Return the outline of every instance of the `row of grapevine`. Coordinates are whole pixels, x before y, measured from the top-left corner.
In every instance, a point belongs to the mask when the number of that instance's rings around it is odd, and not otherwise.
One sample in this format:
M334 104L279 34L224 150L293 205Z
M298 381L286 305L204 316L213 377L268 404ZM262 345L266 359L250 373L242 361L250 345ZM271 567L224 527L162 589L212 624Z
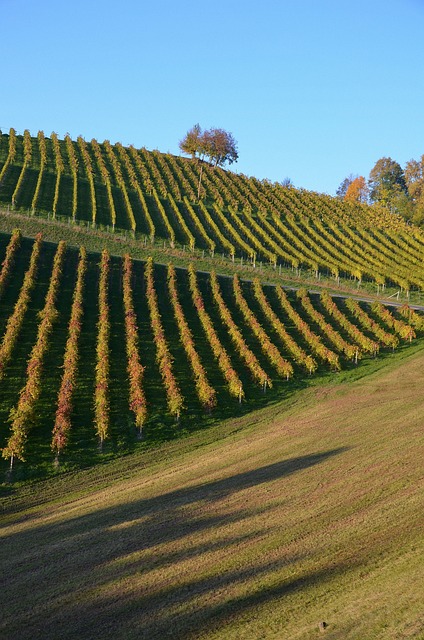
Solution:
M108 140L105 140L103 144L106 151L107 156L112 167L114 172L116 181L120 188L124 198L125 206L131 229L135 232L136 226L136 222L126 187L126 184L123 177L118 160L110 143Z
M56 454L56 460L67 445L71 424L71 416L73 405L73 396L76 383L77 368L79 357L79 343L83 313L83 296L84 282L87 266L87 255L85 249L81 246L77 274L77 279L74 292L70 319L68 329L68 335L63 362L63 374L57 400L57 406L52 436L51 448Z
M97 327L96 364L96 376L94 402L95 406L95 418L96 432L100 441L100 447L102 447L104 440L108 437L110 428L109 409L109 385L110 363L109 352L110 330L110 311L108 298L110 262L110 257L108 251L104 249L101 256L100 267L98 301L99 313Z
M228 253L233 260L235 256L235 248L233 244L224 236L207 208L203 202L199 202L199 206L205 219L208 226L217 239L220 244ZM215 249L216 245L214 241L208 239L209 237L207 235L207 242L213 256ZM189 204L186 198L185 202L187 209Z
M113 229L116 224L116 215L115 204L113 199L111 182L109 173L106 167L102 154L100 146L97 141L93 139L91 142L91 147L92 147L97 164L99 170L102 177L103 182L106 187L109 209L110 217Z
M155 188L153 186L152 191L153 195L157 209L159 212L162 220L167 232L171 248L175 247L175 232L172 226L169 221L167 214L163 205L157 193Z
M230 337L235 346L240 357L243 360L250 371L253 379L265 389L272 386L272 380L264 370L253 352L247 345L238 326L234 321L228 308L222 296L219 283L216 274L212 272L210 278L211 289L213 296L218 308L219 314L228 331Z
M170 298L177 323L181 342L186 352L191 367L193 372L197 392L200 402L205 409L209 411L216 405L216 393L213 387L209 383L205 369L201 363L199 356L196 349L192 333L185 318L183 310L179 300L177 288L175 267L168 265L168 286Z
M9 362L23 323L30 299L31 292L35 284L38 263L42 241L41 234L38 234L33 245L29 266L25 274L22 286L20 290L18 298L15 304L14 309L7 322L5 330L0 347L0 381L5 374L6 367Z
M2 296L13 267L16 254L21 242L21 233L19 229L15 229L11 237L7 247L5 257L3 261L1 266L0 277L0 301Z
M38 143L40 158L40 167L39 171L35 190L33 196L31 204L31 209L33 213L37 207L39 195L44 174L45 167L47 162L47 153L46 142L45 137L43 131L38 131Z
M9 419L11 423L11 432L6 445L2 451L2 457L9 460L11 469L15 458L25 461L25 450L35 406L41 390L41 377L44 357L49 345L49 339L53 324L57 318L56 299L58 294L63 261L66 245L62 240L58 246L54 259L52 272L43 310L40 315L41 321L38 330L36 342L31 351L27 366L27 377L25 385L21 390L18 401L15 407L11 409Z
M362 351L376 355L379 349L379 344L369 338L355 325L347 318L345 314L340 311L335 302L328 292L325 291L321 293L320 300L326 310L347 333L359 346Z
M216 245L214 241L210 238L198 216L194 210L187 197L188 196L184 196L184 205L189 217L193 222L200 235L207 245L213 257Z
M307 322L305 322L292 306L285 291L284 291L280 285L275 288L280 305L299 331L314 353L325 362L327 362L336 370L340 370L341 367L338 355L324 345L320 337L312 331Z
M16 155L16 133L15 129L11 128L9 132L9 137L8 154L5 162L0 172L0 186L2 183L5 175L10 165L14 162Z
M123 287L123 297L125 317L125 330L127 361L127 368L129 383L129 406L135 417L135 425L138 431L140 439L142 435L142 431L147 415L147 405L143 386L144 368L140 359L139 350L138 329L133 301L132 282L132 261L130 256L126 254L123 259L123 275L122 279Z
M62 174L64 171L64 165L62 157L61 152L59 141L57 134L53 132L51 135L51 139L52 143L55 161L56 171L56 178L54 195L52 207L53 216L55 216L57 212L57 208L59 196L60 183Z
M187 242L189 247L191 251L194 251L195 245L195 239L193 235L187 225L185 220L171 194L169 192L168 196L168 200L170 204L175 217L178 223L182 229Z
M275 368L280 376L289 379L293 374L293 366L283 358L276 346L272 343L267 334L258 321L255 315L251 310L242 292L240 281L236 273L233 278L233 287L235 298L237 305L241 311L247 326L249 326L259 342L262 350L270 362Z
M159 310L156 290L155 289L153 267L153 261L151 257L147 260L145 273L146 283L146 293L152 327L156 349L156 357L164 385L167 396L169 410L178 420L184 405L184 401L174 374L172 364L172 358L165 335Z
M391 334L386 331L365 312L361 307L358 301L348 298L345 302L346 306L362 327L372 333L379 341L381 343L386 346L390 346L394 349L398 346L399 342L397 336Z
M137 194L143 214L145 218L151 242L153 242L155 236L156 230L143 193L140 187L133 164L132 165L128 152L119 142L116 146L121 162L124 166L130 181L131 186Z
M24 160L21 171L12 196L12 206L15 205L24 180L26 171L31 162L32 154L32 141L29 130L26 129L24 132L23 149L24 153Z
M354 359L356 363L361 355L358 346L346 342L340 334L329 324L321 313L315 309L306 290L302 288L295 293L300 300L303 308L306 312L309 318L318 325L331 344L340 352L345 354L347 358Z
M253 281L254 294L264 314L277 334L291 354L296 362L305 368L311 375L317 368L317 364L315 360L300 347L290 334L275 312L272 308L264 293L263 288L258 278Z
M93 224L96 223L97 208L95 187L94 180L93 168L91 158L87 148L87 144L85 140L80 135L77 140L78 145L83 161L87 178L89 183L90 189L91 211L91 219Z
M72 209L72 217L75 221L77 212L78 202L78 161L74 147L73 143L69 135L66 135L65 138L66 148L73 178L73 186Z
M196 274L193 264L190 264L188 270L189 285L193 303L203 328L204 333L209 343L220 370L227 383L229 392L231 396L238 398L240 403L244 396L244 392L241 380L233 367L230 359L218 336L210 317L206 310L202 296L198 286Z

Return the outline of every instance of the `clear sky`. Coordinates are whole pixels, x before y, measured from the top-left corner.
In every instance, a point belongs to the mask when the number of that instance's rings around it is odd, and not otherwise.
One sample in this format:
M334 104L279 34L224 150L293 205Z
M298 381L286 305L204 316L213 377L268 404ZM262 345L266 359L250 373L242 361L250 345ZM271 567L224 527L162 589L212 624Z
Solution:
M197 121L203 128L218 127L231 131L238 142L239 161L230 168L245 174L277 181L288 177L298 187L334 194L343 178L352 173L366 176L379 158L388 155L401 164L424 154L424 0L212 0L173 0L74 0L68 3L55 0L0 0L1 39L0 128L6 132L12 126L21 134L26 127L35 135L40 131L103 140L179 154L178 142Z

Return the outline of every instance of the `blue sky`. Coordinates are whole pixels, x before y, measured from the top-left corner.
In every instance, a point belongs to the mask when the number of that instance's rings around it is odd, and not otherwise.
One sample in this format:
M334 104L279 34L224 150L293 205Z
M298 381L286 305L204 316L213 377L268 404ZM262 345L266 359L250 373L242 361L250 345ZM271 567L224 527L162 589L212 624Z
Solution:
M34 136L40 128L48 135L52 132L105 140L179 154L178 142L197 121L204 128L215 126L231 131L238 142L239 161L230 168L243 173L276 181L289 177L296 186L332 194L347 174L367 175L379 157L390 156L402 165L424 153L424 0L359 0L355 3L342 0L244 0L185 1L105 0L76 0L64 3L51 0L0 0L1 37L0 128L6 132L11 126L22 132L27 127Z

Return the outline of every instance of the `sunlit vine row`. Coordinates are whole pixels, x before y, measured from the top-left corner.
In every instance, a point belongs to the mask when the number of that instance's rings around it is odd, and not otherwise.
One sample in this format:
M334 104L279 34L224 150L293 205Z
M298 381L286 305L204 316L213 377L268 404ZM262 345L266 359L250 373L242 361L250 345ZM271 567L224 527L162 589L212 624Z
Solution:
M60 184L62 174L64 170L64 165L61 153L59 141L56 133L52 131L51 138L55 160L56 172L56 177L54 195L52 207L53 217L56 215L59 196Z
M266 298L261 284L259 279L255 278L253 282L253 289L255 297L259 304L265 316L271 325L293 357L296 362L302 366L311 374L317 369L317 364L314 359L303 350L292 337L274 311Z
M386 346L391 346L393 349L397 347L399 343L399 339L395 336L387 332L364 311L361 307L358 301L348 297L345 301L346 306L362 326L369 331L378 339L380 343Z
M14 128L10 128L9 132L9 136L8 155L4 164L0 172L0 186L6 173L10 165L14 162L16 155L16 147L17 141L16 132Z
M188 266L189 285L193 303L197 311L204 332L213 352L214 356L217 361L219 368L227 383L230 395L237 398L241 401L244 396L242 382L233 367L230 359L217 334L209 315L205 309L203 298L198 287L196 273L192 263Z
M29 432L34 414L35 406L41 391L41 380L44 358L49 345L49 340L53 325L58 316L56 306L56 300L59 288L63 259L66 248L65 242L60 241L54 258L52 272L43 310L40 314L41 320L38 329L36 342L31 351L27 365L26 376L26 382L20 392L16 406L11 409L9 416L11 424L11 433L2 452L2 457L10 460L10 465L12 469L14 458L25 461L25 450Z
M127 363L127 369L129 381L129 406L135 417L135 425L138 430L139 437L141 437L143 427L147 417L147 406L145 394L143 388L144 368L141 362L139 352L138 325L137 327L136 316L133 304L132 275L132 260L127 253L123 258L123 296L125 319L125 328Z
M126 186L125 180L124 180L119 163L111 144L107 139L103 143L104 148L115 175L116 182L121 190L124 200L125 206L131 229L134 231L136 230L136 222Z
M102 179L104 184L106 188L108 200L109 208L111 219L113 229L116 224L116 213L115 206L113 198L111 185L110 176L105 164L102 154L100 146L96 140L92 138L91 144Z
M197 351L195 345L192 333L187 322L181 305L179 299L176 280L176 272L174 266L170 263L167 274L168 289L172 306L177 323L181 342L187 355L189 363L193 372L197 394L200 402L204 409L211 411L217 402L215 390L208 381L207 374L201 362Z
M65 140L66 148L69 160L69 164L73 178L73 187L72 210L72 217L75 221L77 211L78 203L78 159L75 150L74 145L69 135L65 135Z
M98 314L97 331L96 358L96 367L94 401L96 433L98 435L101 447L109 435L110 429L109 402L110 348L109 344L110 338L110 311L108 298L110 262L110 257L108 251L104 249L101 255L99 280L98 303L99 310Z
M340 352L345 354L348 358L353 359L357 362L361 354L358 346L349 343L328 323L323 315L314 308L307 291L303 287L296 292L296 295L301 302L303 308L306 312L309 318L319 326L322 332L330 343Z
M149 257L146 264L145 276L146 282L146 293L156 350L156 358L164 385L166 393L169 412L178 419L184 406L184 400L173 372L172 359L165 335L159 310L157 296L154 283L154 274L153 259Z
M339 309L333 299L327 291L323 291L320 295L321 302L326 310L335 320L360 347L363 352L367 352L374 355L378 352L379 347L378 343L372 340L362 333L357 326L350 322L348 318Z
M25 128L23 139L23 165L19 177L12 195L11 201L13 207L15 205L25 177L25 174L29 165L31 164L32 154L32 139L29 130Z
M87 255L85 249L81 246L79 254L79 261L77 269L77 279L74 291L70 318L68 328L68 336L63 361L63 371L60 388L58 393L57 406L52 434L51 449L55 452L57 461L60 453L67 447L71 425L71 417L73 406L73 396L76 383L76 379L79 356L79 343L83 313L83 300L84 280L87 267Z
M5 256L1 265L0 278L0 300L3 294L8 280L12 271L15 259L16 254L21 242L21 233L20 229L15 229L12 233L11 237L7 246Z
M97 207L95 187L94 180L93 168L91 159L90 155L88 151L87 144L82 136L77 137L77 144L78 144L83 161L86 173L90 188L91 210L91 220L94 225L96 223L97 211Z
M38 131L38 142L40 157L40 166L37 179L36 187L33 196L32 200L31 205L32 212L34 212L37 206L40 190L44 173L45 167L47 163L47 151L45 137L43 131Z
M265 389L267 386L272 387L272 380L263 369L252 351L247 345L237 325L234 321L228 308L223 299L216 274L213 271L210 275L210 284L214 300L217 306L220 317L227 329L230 337L241 359L243 360L250 371L253 379Z
M12 313L8 319L0 347L0 381L5 374L5 369L10 359L22 326L25 315L29 304L31 292L35 284L38 262L41 248L42 240L41 234L38 234L35 239L32 250L28 269L25 274L23 282L16 302Z
M328 362L333 369L337 370L341 369L340 363L338 355L324 345L320 337L312 331L307 322L305 322L292 306L285 292L278 284L275 289L279 302L283 310L285 311L296 327L301 333L313 352L314 353L325 362Z
M143 193L139 185L134 167L130 159L130 157L126 149L119 142L115 146L118 152L120 159L124 166L130 181L132 188L136 191L147 226L150 239L152 243L155 236L156 230Z
M258 341L263 352L270 362L275 368L281 377L288 379L293 375L293 368L291 364L283 358L278 349L269 337L250 308L243 294L238 274L234 274L233 281L233 290L236 303L240 310L247 326L249 326Z

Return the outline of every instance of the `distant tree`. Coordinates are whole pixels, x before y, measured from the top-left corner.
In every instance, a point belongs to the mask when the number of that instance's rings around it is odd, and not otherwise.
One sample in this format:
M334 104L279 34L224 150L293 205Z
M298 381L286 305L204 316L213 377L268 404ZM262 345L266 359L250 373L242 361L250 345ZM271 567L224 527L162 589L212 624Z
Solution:
M403 193L406 194L407 190L404 173L400 165L389 157L385 157L378 160L370 173L368 184L370 192L369 194L371 202L380 203L389 207L393 204L397 197Z
M408 192L414 202L420 201L424 196L424 155L422 155L419 161L411 159L406 165L404 174Z
M199 124L195 124L193 128L188 131L184 138L180 141L179 146L182 152L191 155L193 159L203 160L206 156L214 166L223 166L227 161L231 164L238 160L237 144L232 134L222 129L213 128L203 132ZM199 201L200 195L201 184L203 169L203 163L200 167L198 186L197 198Z
M215 166L223 166L227 161L230 165L238 159L237 143L231 133L219 128L213 128L203 132L199 124L195 124L193 128L188 131L184 138L180 141L179 146L182 152L191 155L193 159L197 157L201 159L206 158Z
M202 139L203 144L202 149L211 162L215 166L223 166L227 161L230 164L237 161L238 157L237 144L232 134L222 129L214 128L204 132Z
M345 193L344 200L352 202L357 202L366 203L368 200L368 186L365 177L359 176L350 182L347 188Z
M195 124L192 129L189 130L183 139L179 142L179 146L182 152L192 156L193 159L196 158L196 155L201 153L202 149L202 136L203 136L201 128L199 124Z
M287 177L283 179L280 184L284 187L287 188L291 188L294 186L292 180L288 177Z
M345 178L341 183L338 188L335 195L341 199L344 199L347 191L350 185L358 176L353 176L355 175L351 174Z

